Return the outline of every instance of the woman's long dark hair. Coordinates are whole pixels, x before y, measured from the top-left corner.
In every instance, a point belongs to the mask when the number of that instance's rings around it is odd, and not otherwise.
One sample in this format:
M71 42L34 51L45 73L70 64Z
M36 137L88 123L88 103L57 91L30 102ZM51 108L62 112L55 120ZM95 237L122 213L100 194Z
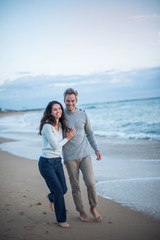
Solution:
M67 130L69 129L66 124L66 121L64 111L62 104L56 101L53 101L49 102L43 114L43 116L40 123L39 130L39 135L41 135L42 127L43 129L44 124L48 123L49 124L54 125L56 124L56 120L54 116L51 115L52 108L54 104L59 104L62 110L62 115L60 119L59 118L59 122L61 122L62 128L63 130Z

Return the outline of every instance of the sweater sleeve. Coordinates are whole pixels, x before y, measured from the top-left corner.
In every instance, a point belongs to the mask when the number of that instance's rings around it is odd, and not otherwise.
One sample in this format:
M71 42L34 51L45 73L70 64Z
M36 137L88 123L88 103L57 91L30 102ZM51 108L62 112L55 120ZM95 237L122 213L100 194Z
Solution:
M99 151L98 146L96 141L95 136L91 127L91 124L89 119L85 111L86 118L85 131L85 132L88 140L91 146L94 150L95 151Z
M68 142L67 138L63 138L62 140L58 140L54 132L53 127L51 124L45 124L43 127L43 133L45 136L48 142L53 149L54 150L59 149L57 148L61 147Z

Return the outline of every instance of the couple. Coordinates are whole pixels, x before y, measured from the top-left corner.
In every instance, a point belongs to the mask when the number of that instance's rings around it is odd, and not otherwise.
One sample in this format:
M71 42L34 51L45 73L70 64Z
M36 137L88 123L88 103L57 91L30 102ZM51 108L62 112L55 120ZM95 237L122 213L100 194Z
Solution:
M41 174L45 180L50 192L47 197L49 201L51 210L55 209L55 213L58 225L64 228L68 228L72 227L66 222L66 211L64 195L67 191L67 188L61 160L62 154L62 146L63 148L63 158L68 172L71 185L73 198L75 203L76 209L79 212L81 221L85 222L89 222L93 221L89 218L84 210L81 198L81 193L79 183L79 170L81 170L87 189L90 207L90 211L96 221L98 222L102 221L102 219L95 209L97 205L97 198L92 165L89 153L89 142L94 150L98 160L101 160L101 156L88 118L84 110L76 108L77 99L78 93L74 89L70 88L64 92L64 102L66 106L65 111L59 102L53 101L49 103L44 112L40 125L39 134L42 135L42 154L40 157L38 165Z

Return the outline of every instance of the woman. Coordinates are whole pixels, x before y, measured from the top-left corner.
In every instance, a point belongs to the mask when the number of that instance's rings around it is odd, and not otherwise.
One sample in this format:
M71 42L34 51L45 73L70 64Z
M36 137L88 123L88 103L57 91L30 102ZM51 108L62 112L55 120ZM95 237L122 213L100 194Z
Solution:
M47 197L50 203L51 210L53 211L55 207L56 218L59 226L66 228L70 228L70 225L66 221L66 210L64 198L64 194L67 192L67 188L65 178L61 161L62 150L62 146L67 143L70 139L74 137L75 133L75 129L69 129L66 124L65 119L64 111L62 106L58 101L53 101L48 104L45 110L40 124L39 133L42 137L42 154L40 157L38 165L39 165L39 170L41 174L45 180L50 192ZM65 131L65 138L63 138L63 131Z

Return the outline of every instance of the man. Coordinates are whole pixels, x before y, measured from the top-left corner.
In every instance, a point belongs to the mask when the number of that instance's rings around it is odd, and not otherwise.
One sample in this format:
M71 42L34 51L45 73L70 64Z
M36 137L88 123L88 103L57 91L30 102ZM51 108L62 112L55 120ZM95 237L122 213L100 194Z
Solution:
M81 221L85 222L89 222L93 221L89 218L84 210L82 202L79 181L79 171L81 170L85 184L87 188L89 204L90 204L90 211L94 218L98 222L102 221L102 217L98 214L96 210L97 202L97 198L94 178L93 169L91 161L91 158L89 154L89 143L94 150L97 157L97 160L101 160L101 155L98 148L88 117L85 111L80 109L76 108L78 92L71 88L68 88L64 93L64 101L66 106L65 113L67 124L69 128L76 128L76 135L63 147L63 151L64 163L66 166L68 172L71 185L73 198L75 203L76 209L79 212Z

